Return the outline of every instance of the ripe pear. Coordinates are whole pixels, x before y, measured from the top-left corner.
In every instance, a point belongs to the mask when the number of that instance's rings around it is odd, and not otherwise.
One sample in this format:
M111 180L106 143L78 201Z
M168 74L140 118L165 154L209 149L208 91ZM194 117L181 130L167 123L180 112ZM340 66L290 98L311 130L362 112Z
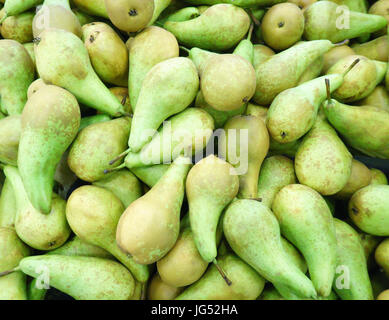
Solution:
M314 3L318 0L289 0L287 1L295 4L300 8L300 9L304 11L307 8L313 3Z
M343 189L347 182L351 174L352 162L352 156L347 148L338 136L336 132L325 119L321 113L310 131L304 138L297 151L295 158L295 167L296 175L300 183L310 187L317 191L323 195L332 195ZM331 175L327 174L332 171Z
M17 15L22 13L39 5L43 3L43 0L9 0L5 1L1 0L0 2L4 2L4 12L5 14L1 20L0 18L0 24L8 17Z
M33 63L35 71L36 69L35 65L36 63L34 49L34 43L32 42L27 42L29 43L24 43L23 45L26 50L28 53Z
M132 122L132 126L128 144L131 152L138 152L151 140L152 136L150 136L151 131L156 131L167 118L182 111L190 105L195 98L199 87L199 77L195 65L187 58L179 57L166 60L155 65L149 72L143 81L142 86L136 106Z
M256 71L259 65L267 60L272 56L275 55L275 52L270 48L264 45L259 44L255 44L254 47L253 65Z
M77 8L72 8L73 13L74 13L79 21L81 26L85 25L86 24L94 22L96 19L96 18L84 12Z
M308 40L327 39L334 43L340 42L346 39L356 38L365 34L374 32L379 30L386 26L387 22L385 18L375 15L353 11L351 11L347 8L342 7L330 1L318 1L309 6L304 12L305 22L304 38Z
M109 160L121 153L126 149L131 123L129 118L122 117L117 119L93 124L86 127L80 132L72 145L69 153L68 162L70 169L81 179L85 181L92 182L104 178L104 171L108 166Z
M284 1L282 0L185 0L188 2L197 5L204 4L208 5L212 5L220 3L226 3L235 5L240 7L247 8L262 6L269 6L269 7L275 4Z
M368 13L371 14L383 16L389 23L389 12L388 14L389 6L389 1L387 0L379 0L375 2L374 2L369 9ZM386 28L383 28L374 33L374 36L381 36L386 34L387 32Z
M198 71L200 78L201 78L209 60L214 57L219 56L220 54L195 47L190 50L187 50L188 52L188 58L190 58L195 65ZM182 49L186 50L183 47L179 47Z
M9 17L5 19L2 23L1 28L1 34L4 39L9 39L17 41L22 44L30 42L33 40L32 27L32 23L35 13L30 11L28 11L15 16Z
M28 99L35 93L39 90L47 85L42 79L38 78L32 82L28 88L27 95Z
M217 268L215 265L211 265L210 267L201 279L189 287L175 299L178 300L255 300L261 293L265 284L265 280L251 267L235 255L233 254L228 254L220 257L218 265L223 268L228 276L233 282L230 286L221 278Z
M356 102L354 104L362 106L366 105L377 106L375 107L381 108L389 112L389 94L385 87L382 85L378 85L368 96L363 99Z
M91 15L109 19L104 0L72 0L75 6L84 12Z
M370 170L372 178L370 184L377 184L388 185L388 179L384 173L380 170L375 168L371 168Z
M349 207L349 216L357 227L368 234L379 236L389 236L389 208L388 204L389 200L388 194L389 194L389 185L370 185L361 189L354 193L349 202L348 209Z
M22 127L18 152L18 165L25 189L32 204L35 208L45 214L49 213L51 209L51 204L52 192L56 167L60 161L63 154L77 135L81 117L78 103L75 97L67 91L57 86L47 85L30 97L23 111L21 118L21 125Z
M152 166L131 168L131 172L135 174L138 178L140 180L150 188L154 186L166 172L168 170L169 166L168 164L160 164Z
M27 100L27 89L34 79L34 65L26 49L19 42L12 40L0 40L0 93L1 97L0 106L0 110L5 114L12 115L21 113Z
M54 249L64 244L68 238L71 231L67 222L65 214L66 202L53 192L51 210L48 214L44 214L34 208L29 199L26 192L20 175L17 168L9 166L4 167L4 173L11 183L13 188L16 204L15 229L20 239L34 249L46 251Z
M54 28L58 29L65 30L74 34L78 37L81 37L81 25L78 19L71 9L70 7L69 0L44 0L44 2L37 12L32 23L33 34L34 38L39 37L43 31L47 29Z
M372 286L369 277L365 254L357 232L350 226L346 223L338 219L334 219L334 223L336 231L337 245L337 269L339 269L335 277L333 287L337 295L343 300L373 300Z
M158 19L158 23L163 24L167 21L181 22L196 18L201 15L199 8L195 7L183 7L183 8L176 10L178 11L173 11L173 13L165 15L165 11L162 17Z
M295 184L297 181L294 169L294 165L293 161L286 157L277 155L279 156L272 156L265 159L262 165L258 181L258 189L257 198L260 199L263 204L268 207L271 208L274 199L277 193L285 186L291 184Z
M326 74L328 70L340 60L345 57L356 54L353 49L346 45L340 45L342 46L337 46L333 48L323 55L324 60L323 63L322 74Z
M258 65L256 69L257 79L257 85L256 92L254 96L254 101L260 105L269 105L276 96L276 95L285 90L296 86L298 83L301 76L305 71L315 60L335 46L329 40L317 40L315 41L310 41L302 42L282 52L272 56L264 62Z
M129 114L133 114L133 109L130 102L128 87L112 87L108 89L117 97L117 99L120 101L124 108L124 111Z
M247 116L236 116L230 119L224 126L225 134L220 137L219 142L219 151L222 157L224 158L236 168L239 176L239 198L257 198L258 178L262 163L269 150L269 135L265 125L261 119L250 115Z
M387 275L389 275L389 240L387 239L386 239L380 243L377 248L375 252L375 260L380 267L384 270Z
M128 50L124 42L119 36L108 24L101 22L93 22L82 27L82 38L87 49L93 67L100 79L107 83L120 86L128 87L128 81L129 59Z
M1 191L0 200L0 227L15 228L16 205L16 201L12 185L10 180L6 178L3 186Z
M98 77L92 67L87 50L82 41L76 36L68 31L57 29L47 29L41 33L39 39L35 45L35 51L37 67L40 76L44 82L60 86L74 94L80 103L98 110L113 116L119 116L124 113L123 107L117 99L107 88Z
M0 162L6 164L17 166L18 149L19 145L21 130L21 115L13 115L0 119Z
M158 273L156 273L153 277L149 286L147 296L148 300L174 300L183 290L183 288L174 287L167 284L163 281Z
M293 264L283 248L281 241L280 229L277 220L269 208L255 200L239 200L232 203L226 211L223 221L223 227L224 233L229 244L234 251L241 258L257 271L262 277L278 286L286 287L298 296L307 297L316 297L316 292L312 283L297 266ZM226 275L230 276L227 269Z
M312 63L301 76L298 82L298 85L302 84L306 82L314 79L318 77L320 74L322 70L324 63L324 56L321 56Z
M111 119L108 115L104 114L97 114L97 115L86 117L81 118L80 126L79 128L79 132L90 125L98 123L110 121Z
M215 109L221 111L230 111L240 109L245 104L249 102L255 93L256 81L255 71L252 65L247 60L236 54L223 54L211 58L204 69L201 76L201 90L204 97L205 101ZM228 95L224 94L229 91Z
M355 54L364 56L372 60L376 60L384 62L388 62L389 50L389 46L388 37L385 35L368 42L360 44L357 43L351 46Z
M207 50L218 51L225 51L235 46L245 35L249 29L250 25L250 17L243 9L230 4L222 4L212 5L198 17L190 20L180 22L168 21L164 24L164 28L173 33L181 44L190 47L196 47Z
M75 234L80 238L87 242L102 248L109 252L128 268L137 280L143 282L147 281L149 274L147 267L135 263L133 259L120 250L115 239L118 222L125 208L119 198L114 195L111 191L95 186L82 186L74 191L69 198L66 207L66 216L70 226Z
M378 295L376 300L389 300L389 289L387 290L386 290L382 292Z
M152 189L143 196L135 201L125 210L118 223L116 235L116 240L119 247L126 253L131 254L135 262L142 264L150 264L159 260L168 253L175 243L179 234L180 216L180 212L184 195L185 180L191 165L186 157L178 157L165 174Z

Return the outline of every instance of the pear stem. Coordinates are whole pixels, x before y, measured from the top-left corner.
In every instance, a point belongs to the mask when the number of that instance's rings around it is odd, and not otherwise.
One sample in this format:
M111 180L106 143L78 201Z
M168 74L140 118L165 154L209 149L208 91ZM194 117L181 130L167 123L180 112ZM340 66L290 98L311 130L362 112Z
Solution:
M133 118L133 115L127 112L120 112L120 115L127 117Z
M190 50L183 46L179 46L180 49L188 53L189 54L190 54Z
M112 165L124 157L130 152L130 148L128 148L128 149L124 151L124 152L120 154L108 163L110 164L108 165Z
M125 163L123 163L123 164L114 168L110 169L106 169L104 170L104 174L106 174L118 171L126 167Z
M252 35L254 29L254 25L255 24L251 23L248 33L247 40L251 41Z
M2 277L12 273L20 270L20 267L19 266L15 268L10 270L5 271L0 273L0 277Z
M260 22L254 15L251 10L252 9L248 9L246 12L248 13L251 19L256 26L260 26Z
M213 263L224 280L227 284L229 286L231 286L232 283L230 279L229 279L224 271L219 265L216 259L215 260L214 258Z
M348 39L346 39L338 43L333 44L336 46L336 47L344 45L346 45L351 41Z
M353 69L355 65L359 63L360 62L360 58L357 58L357 59L353 61L353 62L347 69L343 74L343 76L347 75L347 73Z
M331 99L330 83L330 81L327 77L325 80L327 94L327 98L328 104L332 104Z

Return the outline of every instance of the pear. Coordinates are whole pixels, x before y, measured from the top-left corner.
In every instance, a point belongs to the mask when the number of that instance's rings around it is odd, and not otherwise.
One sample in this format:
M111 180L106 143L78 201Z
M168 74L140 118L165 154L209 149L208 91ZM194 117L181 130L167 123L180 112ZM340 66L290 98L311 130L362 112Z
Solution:
M116 32L108 25L102 22L92 22L91 24L87 24L82 27L82 38L87 49L93 67L100 79L107 83L120 86L128 87L128 79L129 61L128 50L125 44Z
M70 169L81 179L85 181L92 182L104 178L104 170L108 167L108 163L111 158L121 153L126 149L130 128L130 119L124 117L94 124L88 126L81 131L73 143L69 153L68 162Z
M388 62L389 50L389 44L387 36L382 36L380 37L368 42L360 44L353 44L352 48L355 54L364 56L372 60L376 60L384 62Z
M254 24L251 24L250 28L247 35L247 38L242 40L236 47L232 53L238 55L247 60L250 64L252 67L254 60L254 46L252 42L251 43L252 33L254 28Z
M269 150L269 135L265 125L261 119L254 116L249 115L247 116L236 116L229 120L224 126L225 134L220 137L219 144L219 151L222 157L224 158L236 168L239 176L239 198L257 198L258 177L262 163Z
M196 47L207 50L218 51L225 51L235 46L242 39L249 29L250 25L250 17L243 9L230 4L217 4L209 8L198 17L190 20L180 22L168 21L164 24L164 28L173 33L181 44L190 47Z
M260 199L263 204L268 207L271 208L274 199L277 193L285 186L291 184L295 184L297 181L294 169L294 165L293 161L286 157L278 155L279 156L272 156L265 159L262 165L258 181L258 189L257 198Z
M373 300L373 295L371 283L369 277L364 251L357 232L350 226L346 223L338 219L334 219L334 223L336 231L337 245L337 270L339 269L335 278L333 287L337 295L343 300Z
M260 105L269 105L276 96L276 95L285 90L296 86L301 76L305 71L315 60L335 46L329 40L318 40L312 41L302 42L282 52L272 56L256 68L257 82L256 92L254 96L254 101Z
M301 76L299 80L298 85L302 84L306 82L314 79L318 77L320 74L323 68L324 64L324 55L320 57L313 62L312 63Z
M166 17L164 12L164 17L158 19L158 23L162 25L167 21L181 22L196 18L201 15L200 10L196 7L183 7L183 8L176 11L173 11L173 13L169 14Z
M354 55L350 55L340 60L327 71L327 75L340 73L342 74L349 69L357 58L361 61L344 76L344 80L342 84L333 94L334 98L343 102L351 102L359 100L369 95L380 82L384 79L387 67L387 63L368 59L362 56Z
M224 233L229 244L238 255L241 258L257 271L264 278L278 286L286 287L294 293L303 297L316 297L316 292L312 283L297 266L292 263L289 257L285 252L281 242L280 229L277 220L270 210L266 206L255 200L239 200L232 203L226 211L223 221L223 227ZM228 270L224 270L229 277Z
M151 19L148 24L148 26L150 26L154 24L164 10L171 4L172 0L154 0L154 11Z
M323 55L323 59L324 59L323 63L322 74L326 74L328 70L340 60L345 57L356 54L353 49L346 45L341 45L333 48Z
M47 85L42 79L38 78L32 82L28 88L27 95L28 99L39 90Z
M375 251L375 259L378 265L384 270L387 275L389 275L389 240L387 239L386 239L380 243Z
M157 130L163 122L169 117L182 111L189 106L196 96L199 86L199 80L197 71L195 65L187 58L180 57L167 60L159 63L152 68L144 79L135 110L133 118L131 131L128 144L129 148L132 152L138 152L145 144L151 140L150 134L153 130Z
M297 140L289 143L283 144L280 143L276 141L272 138L270 136L270 146L268 156L275 155L283 155L291 158L295 158L296 153L302 142L302 139Z
M238 109L250 101L255 92L256 84L256 80L255 71L252 65L247 60L236 54L223 54L211 58L204 69L201 76L201 90L204 97L205 101L215 109L221 111L230 111ZM224 94L229 91L228 95Z
M74 191L69 198L66 207L66 216L70 226L75 234L83 240L87 242L102 248L109 252L128 268L137 280L142 282L146 282L149 276L147 267L135 263L133 259L121 251L115 241L116 229L119 220L124 210L124 207L119 198L114 195L111 191L95 186L82 186Z
M65 243L69 236L71 231L67 222L65 214L66 202L53 192L51 210L48 214L44 214L34 208L29 200L17 168L9 166L4 167L4 173L11 183L13 188L16 204L15 229L20 239L34 249L46 251L56 249Z
M298 250L287 240L281 236L281 243L284 250L290 261L295 265L305 274L307 273L308 269L307 264L304 258Z
M72 0L75 6L84 12L91 15L109 19L104 0Z
M389 16L388 12L389 8L389 4L388 0L378 0L373 3L369 9L368 13L371 14L383 16L389 23ZM378 36L385 35L387 32L386 28L382 28L382 29L374 33L374 36Z
M183 47L179 47L185 51L186 49L188 53L188 58L190 58L195 65L198 71L200 78L201 78L206 67L210 59L215 57L220 55L220 54L195 47L190 50L188 50Z
M389 112L389 94L385 87L382 85L378 85L368 96L363 99L356 102L354 103L361 106L367 105L376 106L376 107L381 108Z
M370 168L371 176L372 176L370 184L377 184L388 185L388 179L384 173L380 170L375 168Z
M21 259L30 255L30 250L18 237L14 229L8 228L0 227L0 273L11 269L17 267ZM0 277L0 300L27 300L26 287L26 276L20 271Z
M95 124L110 121L111 119L108 115L104 114L99 114L97 115L86 117L81 118L79 130L79 132L85 128L93 124Z
M275 52L270 48L264 45L259 44L255 44L254 47L253 65L256 71L259 65L267 60L272 56L275 55Z
M169 168L169 164L160 164L152 166L131 168L131 172L135 174L138 178L140 180L145 184L151 188L155 185L166 172Z
M0 200L0 227L15 228L16 205L16 201L14 193L12 184L10 180L6 178L3 186L1 191Z
M389 159L389 112L380 108L373 106L360 106L356 107L343 104L333 99L325 102L323 108L328 120L331 124L340 134L348 145L370 156L385 159Z
M265 123L266 123L267 111L268 113L268 108L256 105L252 103L249 103L247 106L245 113L245 115L250 115L255 116L259 118Z
M239 179L232 165L212 155L200 160L190 171L186 183L186 190L189 206L190 223L197 249L204 260L209 263L214 261L217 255L216 231L219 220L223 210L235 197L238 193L239 187Z
M370 270L374 269L376 267L376 263L374 260L374 253L378 245L382 242L382 238L364 233L363 232L359 232L359 236L361 241L362 246L363 246L368 268Z
M113 116L119 116L124 113L123 106L101 81L93 70L89 57L88 52L82 41L76 36L68 31L57 29L47 29L40 34L39 40L35 45L35 50L37 69L42 79L46 83L50 83L64 88L74 94L80 103L98 110Z
M349 216L357 227L368 234L379 236L389 236L389 208L388 204L389 200L388 194L389 194L389 185L370 185L361 189L354 193L349 202L348 209L349 207Z
M13 115L0 119L0 162L3 163L16 166L17 164L18 150L20 138L21 130L21 115Z
M0 40L0 93L1 97L0 106L1 112L8 115L21 114L22 111L27 100L27 89L34 79L34 65L26 49L19 42L12 40Z
M131 254L135 262L142 264L150 264L159 260L168 253L175 243L179 234L179 227L180 223L179 218L184 194L185 180L191 165L186 157L178 157L165 174L152 189L143 196L135 201L125 210L118 223L116 234L116 240L119 247L125 252Z
M46 214L50 212L55 170L63 154L74 139L77 134L80 123L80 111L78 103L75 97L67 91L59 87L50 85L43 88L33 95L27 102L22 114L21 121L22 130L21 131L18 155L18 167L28 196L33 206L38 210Z
M35 38L39 37L42 32L47 29L54 28L58 29L65 30L74 34L78 37L81 37L81 26L79 21L76 16L72 11L70 7L69 0L44 0L42 7L37 12L32 23L33 34Z
M296 175L300 183L310 187L317 191L323 195L332 195L343 189L350 177L352 165L352 156L342 141L338 136L336 132L320 113L314 125L304 138L297 151L295 158L295 167Z
M187 0L185 1L196 5L204 4L208 5L212 5L220 3L226 3L231 4L245 8L248 8L262 6L269 6L269 7L279 2L281 2L284 0Z
M150 26L135 36L129 48L129 62L130 66L128 82L131 106L134 111L135 109L144 78L153 67L160 62L179 56L179 49L177 41L173 34L160 27Z
M81 26L94 22L96 18L82 11L77 8L72 8L73 13L74 13L79 21Z
M36 69L35 66L36 61L35 61L34 44L33 42L28 42L30 43L24 43L23 45L26 50L28 53L33 63L34 67L34 69Z
M216 265L212 265L207 271L201 279L189 287L175 299L178 300L255 300L261 293L265 284L265 280L251 267L243 261L233 254L227 254L219 258L219 265L225 270L228 277L232 280L232 284L229 287L220 276Z
M124 108L125 112L129 114L133 114L133 109L130 102L128 87L127 86L125 87L112 87L108 89L117 97L117 99L120 101Z
M6 0L2 1L0 1L4 3L4 12L5 14L1 20L0 18L0 24L8 17L17 15L22 13L39 5L43 3L43 0Z
M379 30L386 26L387 22L385 18L375 15L352 11L345 11L345 8L329 1L318 1L310 6L304 11L305 23L304 38L308 40L327 39L335 43L348 39L359 37L367 33L371 33Z
M39 255L22 259L19 264L19 268L26 274L37 279L40 275L39 268L45 268L50 276L50 285L59 290L71 296L77 300L128 300L134 293L135 282L130 272L123 266L119 263L111 260L93 257L68 256L56 255Z
M32 27L32 23L35 13L30 11L28 11L15 16L9 17L2 22L1 29L1 34L4 39L9 39L17 41L22 44L30 42L33 40Z
M335 197L343 199L349 199L355 192L364 187L370 184L372 179L372 175L369 168L359 161L353 159L352 164L351 174L349 179L344 188L335 195Z
M70 190L76 182L77 180L77 176L73 173L69 167L67 162L68 160L69 149L65 151L65 152L62 156L56 168L54 176L56 190L58 193L62 198L67 199Z
M386 290L382 292L378 295L376 300L389 300L389 289L387 290Z
M178 288L167 284L163 281L158 273L156 273L153 277L149 286L147 296L148 300L174 300L183 290L183 288Z

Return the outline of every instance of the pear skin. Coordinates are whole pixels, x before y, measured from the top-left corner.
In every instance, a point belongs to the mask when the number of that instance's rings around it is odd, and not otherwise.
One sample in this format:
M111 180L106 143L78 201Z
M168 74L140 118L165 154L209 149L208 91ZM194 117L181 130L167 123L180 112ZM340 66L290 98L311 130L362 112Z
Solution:
M388 275L389 277L389 240L385 238L385 240L381 242L378 246L375 251L375 260L380 267L385 271L386 275Z
M372 168L370 169L372 178L371 179L371 183L369 183L373 185L376 184L388 185L388 179L384 173L380 170L375 168Z
M38 78L32 82L28 88L27 95L28 99L29 98L35 93L39 90L47 85L42 79Z
M188 51L188 57L192 60L196 67L198 71L200 78L201 78L206 66L211 59L219 55L220 54L216 53L195 47Z
M382 292L378 295L376 300L389 300L389 289L387 290L386 290Z
M158 165L150 166L146 167L142 167L132 168L131 170L138 178L140 180L145 184L151 188L155 185L166 172L168 170L169 166L168 164L160 164Z
M21 130L21 115L13 115L0 119L0 159L1 163L17 166L18 149L19 145Z
M343 46L337 46L333 48L323 55L323 59L324 59L323 63L322 74L326 74L328 70L340 60L345 57L356 54L353 49L346 45L341 45Z
M104 18L109 19L104 0L74 0L71 2L73 2L75 6L88 14Z
M16 201L12 185L9 179L6 178L3 186L1 191L0 200L0 227L15 228L16 206Z
M22 44L30 42L33 40L32 27L32 23L35 13L30 11L15 16L9 17L2 22L1 29L1 34L4 39L9 39L17 41Z
M301 76L298 83L299 85L311 80L316 79L320 74L323 68L324 64L324 56L321 56L313 62L312 63Z
M364 56L372 60L376 60L384 62L388 62L389 50L389 46L388 37L385 35L365 43L359 44L353 44L352 49L355 53L355 54Z
M129 114L133 114L133 109L130 101L128 87L112 87L108 89L117 97L117 99L120 101L124 108L124 111Z
M183 290L183 288L174 287L167 284L162 280L158 273L156 273L153 277L149 286L147 296L148 300L174 300Z
M267 60L272 56L275 55L275 52L270 48L264 45L259 44L255 44L254 47L253 65L256 71L259 65Z
M108 115L104 114L99 114L97 115L86 117L81 118L79 130L79 132L85 128L93 124L110 121L111 119Z
M3 7L5 14L4 19L6 19L6 17L17 15L22 13L39 5L43 3L43 0L15 0L7 1L3 0L5 1L0 1L4 3L4 9ZM4 21L0 19L0 24Z
M213 5L222 3L226 3L235 5L240 7L247 8L262 6L269 6L269 7L277 3L282 2L284 1L282 0L187 0L187 3L188 2L195 5Z
M389 112L389 94L386 89L383 85L378 85L368 96L363 99L356 102L355 104L360 106L369 105L375 106L379 108L383 109Z

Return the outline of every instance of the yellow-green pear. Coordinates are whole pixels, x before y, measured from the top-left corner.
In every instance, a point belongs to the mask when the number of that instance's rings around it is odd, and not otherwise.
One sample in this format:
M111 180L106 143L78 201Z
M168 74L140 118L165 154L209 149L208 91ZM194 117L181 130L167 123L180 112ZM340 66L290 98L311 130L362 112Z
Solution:
M370 170L372 178L370 184L377 184L388 185L388 179L386 175L380 170L375 168L371 168Z
M183 288L174 287L169 285L164 282L163 281L158 273L156 273L153 277L148 287L148 289L147 296L148 300L174 300L183 290Z

